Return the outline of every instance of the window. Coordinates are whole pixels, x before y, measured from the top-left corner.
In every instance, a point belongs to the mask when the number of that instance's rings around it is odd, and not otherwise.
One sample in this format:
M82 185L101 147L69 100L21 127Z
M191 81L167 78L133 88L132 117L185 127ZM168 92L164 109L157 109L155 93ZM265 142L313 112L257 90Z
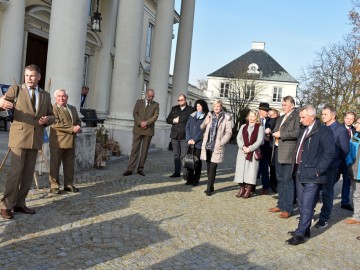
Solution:
M229 83L221 83L220 86L220 97L228 97L229 89Z
M87 86L88 84L88 73L89 59L89 55L85 55L84 58L83 76L82 83L83 86Z
M255 85L246 85L245 99L254 99L255 95Z
M253 63L249 65L248 68L247 73L255 74L259 74L259 68L257 64L255 63Z
M152 40L154 29L154 25L151 23L149 23L147 35L146 48L145 60L150 63L151 59Z
M280 87L274 87L273 90L273 101L276 102L281 102L282 98L282 88Z

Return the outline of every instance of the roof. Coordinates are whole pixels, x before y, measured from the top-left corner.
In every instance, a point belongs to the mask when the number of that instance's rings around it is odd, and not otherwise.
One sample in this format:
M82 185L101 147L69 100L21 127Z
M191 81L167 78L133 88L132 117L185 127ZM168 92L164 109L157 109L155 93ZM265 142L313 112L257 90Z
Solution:
M253 75L253 79L271 81L290 82L294 83L298 83L285 69L264 50L258 50L252 49L231 62L212 73L208 75L213 77L232 78L249 79L249 75ZM246 73L250 64L254 63L257 64L259 73L253 74Z

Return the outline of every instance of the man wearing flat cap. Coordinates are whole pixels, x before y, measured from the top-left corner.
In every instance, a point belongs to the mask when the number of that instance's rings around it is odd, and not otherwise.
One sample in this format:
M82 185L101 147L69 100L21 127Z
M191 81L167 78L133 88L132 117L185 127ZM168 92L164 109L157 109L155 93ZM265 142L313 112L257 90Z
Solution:
M271 149L270 145L271 139L271 129L274 124L274 119L268 117L268 113L270 109L269 103L264 102L259 104L259 108L258 109L260 118L260 122L263 127L265 131L265 137L264 144L260 146L261 153L263 158L260 160L259 165L258 175L261 176L262 187L261 194L264 195L268 195L270 186L269 171L269 167L271 155Z

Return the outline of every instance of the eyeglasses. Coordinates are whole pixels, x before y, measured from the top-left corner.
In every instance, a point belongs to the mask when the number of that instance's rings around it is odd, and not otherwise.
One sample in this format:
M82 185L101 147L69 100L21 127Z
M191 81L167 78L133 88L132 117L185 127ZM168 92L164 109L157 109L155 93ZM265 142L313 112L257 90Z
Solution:
M360 122L356 122L355 125L356 125L360 124Z

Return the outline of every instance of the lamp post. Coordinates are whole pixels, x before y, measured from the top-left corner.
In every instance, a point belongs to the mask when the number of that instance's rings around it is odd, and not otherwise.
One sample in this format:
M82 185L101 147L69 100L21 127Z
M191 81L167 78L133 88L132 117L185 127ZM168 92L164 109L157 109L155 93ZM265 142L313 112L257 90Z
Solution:
M99 6L99 0L97 0L96 10L91 18L91 26L92 31L99 32L101 32L101 19L102 21L101 12L100 14L98 10Z

